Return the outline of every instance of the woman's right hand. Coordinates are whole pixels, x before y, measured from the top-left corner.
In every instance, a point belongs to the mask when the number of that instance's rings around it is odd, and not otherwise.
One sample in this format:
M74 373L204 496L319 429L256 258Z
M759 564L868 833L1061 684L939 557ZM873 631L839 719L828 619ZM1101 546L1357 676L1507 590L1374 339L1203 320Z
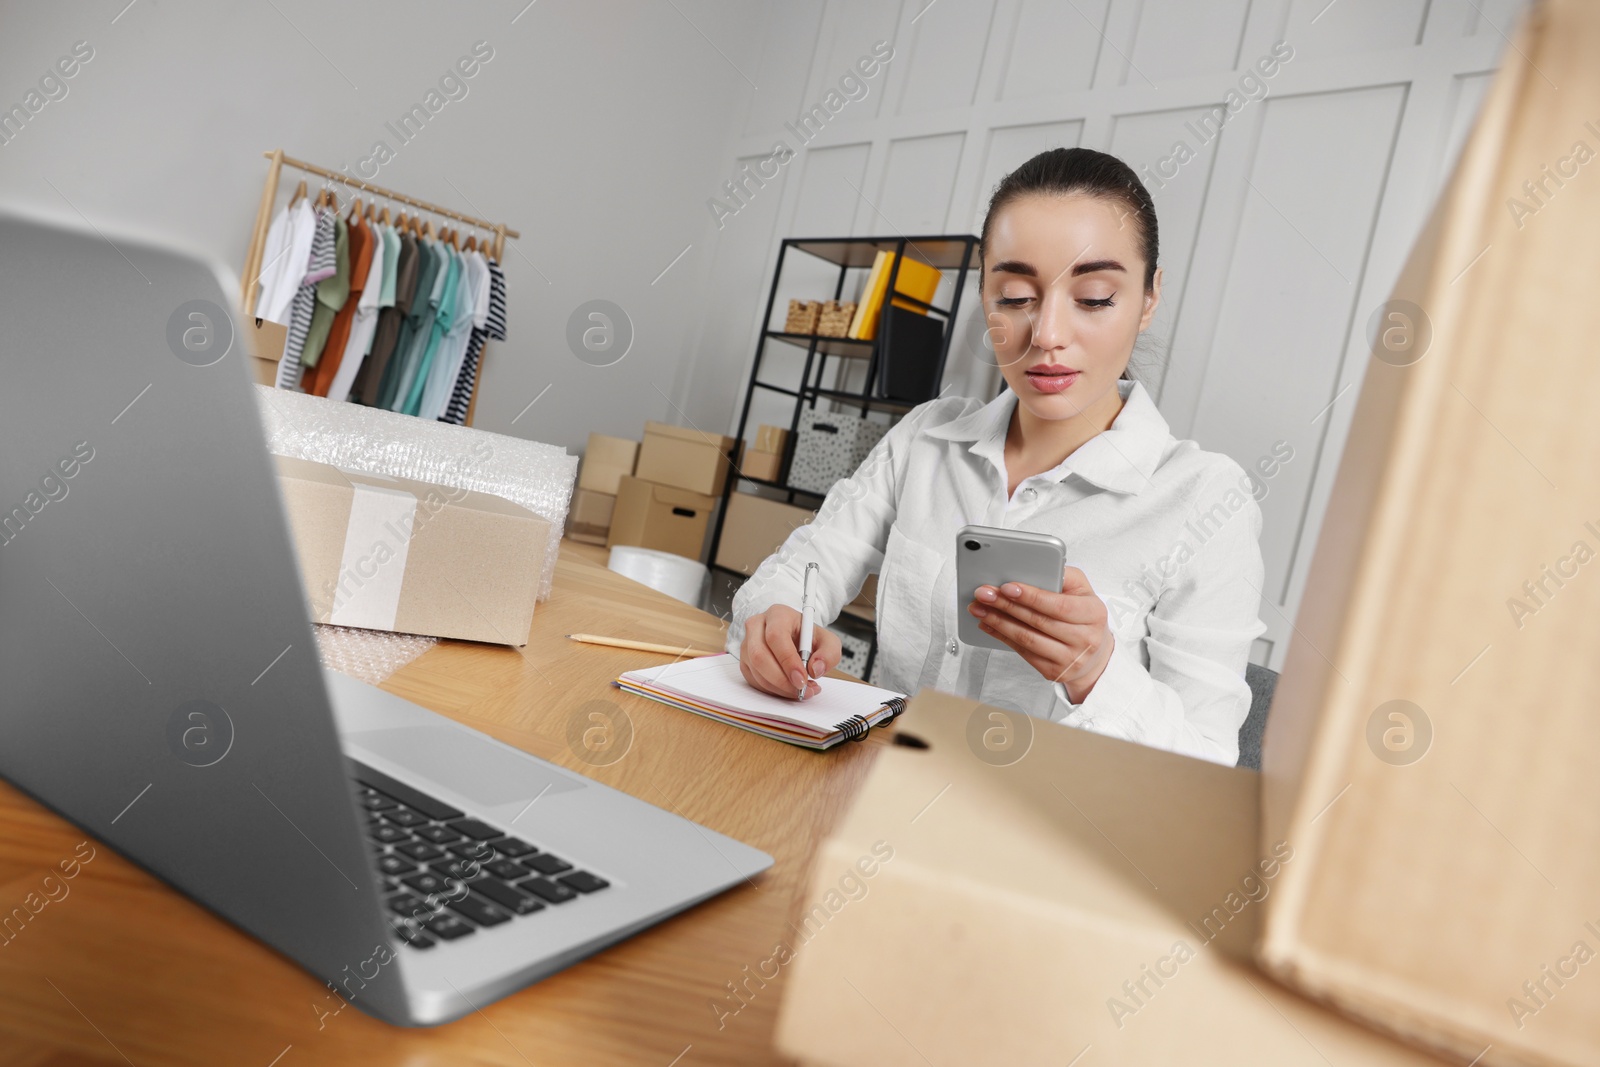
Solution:
M760 691L795 700L803 687L806 698L821 691L815 680L839 663L843 651L838 636L820 626L813 625L813 649L808 672L802 665L798 649L802 613L787 605L779 604L747 619L739 656L741 673L748 683Z

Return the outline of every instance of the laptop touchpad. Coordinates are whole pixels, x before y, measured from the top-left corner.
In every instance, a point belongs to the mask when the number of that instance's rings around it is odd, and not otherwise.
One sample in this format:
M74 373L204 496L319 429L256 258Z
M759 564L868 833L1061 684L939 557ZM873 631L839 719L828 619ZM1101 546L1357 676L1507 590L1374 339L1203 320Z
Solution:
M504 747L491 739L445 726L428 725L397 727L346 734L344 740L435 781L484 806L527 803L544 794L555 794L584 788L584 783L529 755Z

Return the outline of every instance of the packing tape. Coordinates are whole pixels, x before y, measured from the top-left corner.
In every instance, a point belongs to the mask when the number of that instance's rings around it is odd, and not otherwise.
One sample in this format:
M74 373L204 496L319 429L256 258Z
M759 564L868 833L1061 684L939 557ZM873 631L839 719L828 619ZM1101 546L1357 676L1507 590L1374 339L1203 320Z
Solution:
M384 630L394 630L405 572L409 542L413 530L418 498L408 491L355 482L334 602L328 621L335 625Z

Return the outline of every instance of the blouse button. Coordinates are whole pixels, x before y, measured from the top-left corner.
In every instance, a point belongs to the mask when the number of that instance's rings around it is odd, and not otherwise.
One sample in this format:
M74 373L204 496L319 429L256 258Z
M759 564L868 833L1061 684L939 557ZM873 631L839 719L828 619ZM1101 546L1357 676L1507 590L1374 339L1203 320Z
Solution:
M958 644L955 640L951 640L946 647L949 654L954 655L958 654Z
M1032 501L1036 495L1036 490L1031 487L1023 489L1021 496L1024 501Z

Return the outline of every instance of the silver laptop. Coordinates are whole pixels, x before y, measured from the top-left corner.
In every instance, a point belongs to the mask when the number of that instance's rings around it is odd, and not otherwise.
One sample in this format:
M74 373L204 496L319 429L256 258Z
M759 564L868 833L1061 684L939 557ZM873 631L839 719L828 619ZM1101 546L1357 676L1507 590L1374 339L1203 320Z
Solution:
M85 226L0 214L0 771L6 779L212 911L296 961L366 1013L398 1025L435 1025L463 1015L766 870L770 856L321 666L257 412L227 273L192 254Z

